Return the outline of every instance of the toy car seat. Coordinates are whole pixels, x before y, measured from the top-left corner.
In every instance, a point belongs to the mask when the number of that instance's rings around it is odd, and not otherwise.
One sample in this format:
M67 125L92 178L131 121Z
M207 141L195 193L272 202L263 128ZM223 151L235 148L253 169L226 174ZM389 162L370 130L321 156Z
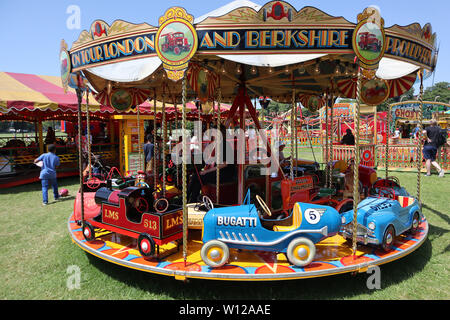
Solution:
M273 231L282 232L286 232L291 231L296 229L301 225L302 217L300 206L298 203L295 203L294 207L292 211L292 224L288 226L275 225L273 228Z

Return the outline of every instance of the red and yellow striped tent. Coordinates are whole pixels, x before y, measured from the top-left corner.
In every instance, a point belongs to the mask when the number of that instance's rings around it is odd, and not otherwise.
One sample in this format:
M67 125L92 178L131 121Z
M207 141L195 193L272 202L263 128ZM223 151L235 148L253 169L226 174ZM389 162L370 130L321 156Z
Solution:
M66 120L77 115L78 103L77 96L74 89L69 88L65 94L60 77L6 72L0 72L0 120L19 120L32 121L55 120L59 119ZM111 115L120 113L110 106L99 103L91 92L89 98L89 110L93 118L106 118ZM139 106L141 115L153 115L153 102L146 101ZM187 104L188 115L192 117L198 115L198 109L192 101ZM175 108L172 104L166 103L166 114L175 115ZM162 107L162 102L158 101L156 107L157 115L161 113ZM225 113L229 110L230 106L221 104L221 112ZM83 113L86 109L86 93L82 101L82 107ZM127 113L136 113L136 107L126 112ZM177 111L181 113L181 106L177 105Z

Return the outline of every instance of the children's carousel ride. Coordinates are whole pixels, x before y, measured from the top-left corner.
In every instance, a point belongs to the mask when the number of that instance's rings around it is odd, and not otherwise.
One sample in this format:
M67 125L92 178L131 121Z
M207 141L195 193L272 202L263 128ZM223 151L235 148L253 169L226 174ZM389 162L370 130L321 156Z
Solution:
M355 127L359 127L360 102L367 103L367 89L388 86L390 80L432 69L436 66L434 35L430 25L384 28L384 22L375 8L367 8L359 15L356 24L339 17L332 17L315 8L308 7L298 10L287 2L273 1L263 5L241 6L238 0L197 20L180 7L169 8L159 20L159 27L117 21L110 26L100 20L94 21L90 31L84 31L69 50L63 46L61 56L63 82L68 75L76 74L79 80L77 91L81 106L82 75L87 79L88 87L99 95L107 95L112 106L124 110L137 105L137 122L139 126L139 97L182 105L181 130L181 202L166 197L166 180L146 183L147 172L142 157L138 162L142 170L125 186L113 186L112 174L99 184L89 205L84 202L85 182L80 174L80 200L68 222L68 228L74 243L90 254L119 265L152 273L173 276L177 279L195 278L225 280L272 280L295 279L365 271L371 266L390 262L413 252L425 241L429 226L421 211L419 174L416 198L412 196L390 175L369 184L366 189L359 187L361 178L359 132L355 134L354 159L345 164L352 185L349 193L339 192L333 183L331 164L324 171L297 161L295 131L296 103L303 99L305 106L316 110L321 104L331 107L337 94L337 81L350 77L356 79ZM202 187L198 203L188 203L188 147L186 102L190 97L213 105L216 129L245 129L248 113L267 153L262 163L252 163L244 140L244 149L236 166L230 168L229 158L224 163L219 134L214 138L215 182L202 182L203 169L194 169ZM291 104L291 155L285 168L280 163L277 152L262 130L251 98L261 96ZM225 118L220 111L222 102L233 103ZM388 90L376 90L375 95L386 95ZM139 134L138 147L144 142ZM163 142L161 154L167 154Z

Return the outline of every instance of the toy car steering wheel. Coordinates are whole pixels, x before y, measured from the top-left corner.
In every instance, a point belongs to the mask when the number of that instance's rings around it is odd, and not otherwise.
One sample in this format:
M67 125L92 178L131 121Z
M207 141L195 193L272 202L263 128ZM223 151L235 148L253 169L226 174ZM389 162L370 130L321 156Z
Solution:
M392 199L395 199L395 193L394 189L386 187L379 187L378 196L381 197Z
M136 187L143 187L150 188L148 184L142 181L138 183L137 182Z
M262 198L258 195L256 195L256 198L259 204L263 210L268 216L272 216L272 214L270 210Z
M380 179L374 182L373 187L373 188L388 187L392 188L395 187L400 187L400 185L398 179L395 177L388 177L385 179Z
M87 187L90 189L95 189L99 187L102 181L99 178L95 177L91 177L87 182Z
M214 205L212 201L208 196L204 195L203 197L202 195L202 201L205 206L206 207L208 211L214 209Z
M169 205L169 203L167 199L165 198L159 198L154 204L154 208L158 213L162 213L166 211L168 209Z
M148 211L149 210L149 206L147 201L143 197L139 197L135 199L133 203L133 207L140 213L143 213Z

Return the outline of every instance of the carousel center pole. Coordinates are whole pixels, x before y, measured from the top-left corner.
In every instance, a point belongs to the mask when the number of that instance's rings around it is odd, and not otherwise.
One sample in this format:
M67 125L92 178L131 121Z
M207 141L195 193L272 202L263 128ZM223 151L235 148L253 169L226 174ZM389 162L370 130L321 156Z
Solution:
M357 210L359 202L359 173L360 153L360 149L359 145L360 139L359 129L360 123L360 104L361 82L362 77L361 73L361 69L359 66L358 71L357 85L356 92L356 104L354 125L355 131L355 151L353 169L353 175L354 173L353 182L353 229L352 248L353 256L357 255L356 254L357 246Z
M183 257L185 268L187 263L187 232L188 222L187 199L187 172L186 168L188 147L187 141L186 128L186 76L184 76L182 80L182 142L183 140L182 149L183 160L182 163L182 191L183 213Z

